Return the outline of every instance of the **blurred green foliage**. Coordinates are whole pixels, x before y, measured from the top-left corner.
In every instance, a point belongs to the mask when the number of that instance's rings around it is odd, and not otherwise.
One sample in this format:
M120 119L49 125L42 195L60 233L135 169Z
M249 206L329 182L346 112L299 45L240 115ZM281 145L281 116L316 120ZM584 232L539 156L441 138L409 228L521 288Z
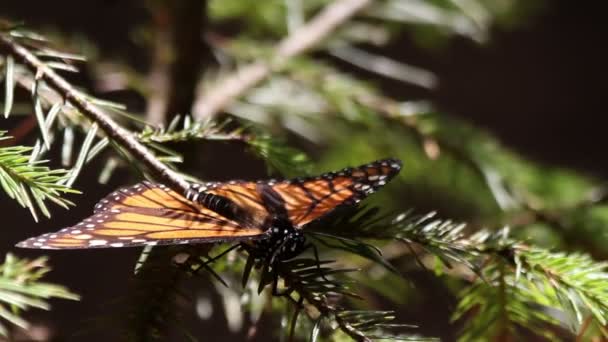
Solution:
M73 300L79 300L79 296L71 292L62 286L52 284L41 281L41 279L50 269L47 264L47 258L41 257L34 260L20 259L9 253L6 256L4 261L0 266L0 318L24 329L28 329L31 325L20 315L26 310L33 308L48 310L52 309L48 301L50 298L59 298ZM4 321L0 320L0 337L7 338L11 336L10 329L6 326Z
M210 22L205 33L218 64L207 65L201 73L200 96L254 61L270 68L264 80L229 101L214 118L199 121L188 115L175 117L166 127L146 124L143 113L130 113L122 106L89 97L90 103L104 108L169 166L179 170L183 158L180 143L214 141L239 144L267 163L269 173L288 177L325 172L386 157L401 158L404 169L390 185L366 201L366 208L337 213L306 232L318 248L321 260L337 260L318 264L312 251L282 264L274 273L265 265L252 266L237 249L218 259L213 258L230 246L161 250L141 264L125 327L127 339L164 338L169 326L177 323L178 282L200 275L208 284L196 300L208 300L213 292L225 299L217 309L240 330L244 321L256 328L264 314L279 318L281 324L269 327L278 337L323 341L395 336L391 330L405 330L401 338L424 341L449 329L452 337L467 340L606 338L608 279L603 261L608 254L606 190L602 181L583 173L530 161L499 142L491 133L435 109L432 103L418 98L400 99L384 94L381 81L372 82L363 76L371 73L432 90L437 80L431 71L409 66L406 61L391 59L387 46L407 35L425 47L439 48L455 34L481 43L491 40L490 31L497 27L507 29L533 19L544 3L519 0L378 0L313 46L311 52L275 65L276 45L334 2L330 1L278 0L259 2L231 0L212 0L207 3ZM105 180L114 168L129 165L145 174L146 170L122 147L96 131L87 119L43 86L33 96L42 132L33 161L58 144L52 137L62 134L64 146L73 144L75 134L87 140L76 158L63 158L73 180L92 158L108 158ZM0 64L6 72L4 105L11 113L14 86L29 88L39 80L12 59L1 55ZM148 77L114 61L113 70L145 90ZM273 297L268 288L275 285L294 294ZM403 325L399 315L405 313L414 327ZM47 56L46 63L64 58L55 53ZM66 186L57 178L42 177L45 181ZM426 307L432 300L441 301L441 307ZM352 291L367 301L351 298ZM238 286L244 272L248 281ZM27 45L39 53L39 44ZM178 263L174 255L187 256ZM70 157L72 148L62 148ZM55 62L55 70L66 70Z

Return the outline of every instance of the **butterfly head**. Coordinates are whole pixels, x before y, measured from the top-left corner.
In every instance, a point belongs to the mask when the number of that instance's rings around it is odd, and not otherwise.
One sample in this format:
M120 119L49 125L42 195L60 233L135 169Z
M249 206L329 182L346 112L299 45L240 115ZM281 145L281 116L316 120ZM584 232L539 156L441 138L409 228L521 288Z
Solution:
M271 263L292 258L300 254L305 249L306 240L302 232L294 227L292 223L288 219L276 217L269 223L269 228L267 232L267 238L253 241L252 246L253 248L249 251L257 258Z

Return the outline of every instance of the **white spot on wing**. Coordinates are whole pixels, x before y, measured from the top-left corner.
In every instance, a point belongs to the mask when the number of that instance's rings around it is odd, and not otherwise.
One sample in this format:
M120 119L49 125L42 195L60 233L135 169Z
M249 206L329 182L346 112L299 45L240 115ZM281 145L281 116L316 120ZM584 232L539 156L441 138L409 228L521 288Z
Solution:
M89 243L90 246L100 246L105 245L109 242L105 240L90 240Z

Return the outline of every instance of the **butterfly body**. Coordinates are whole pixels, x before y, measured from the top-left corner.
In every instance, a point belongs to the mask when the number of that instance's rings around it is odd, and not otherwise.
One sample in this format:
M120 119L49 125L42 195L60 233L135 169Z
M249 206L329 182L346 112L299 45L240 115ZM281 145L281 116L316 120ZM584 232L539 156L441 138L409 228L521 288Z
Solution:
M113 192L98 203L92 216L73 226L22 241L16 246L26 248L59 249L74 249L205 243L222 241L243 243L244 248L260 259L284 260L296 256L306 247L303 231L311 223L321 218L340 206L355 204L384 185L400 171L401 162L394 159L387 159L314 177L284 180L213 182L192 185L188 192L183 195L161 184L145 182Z
M265 239L254 240L244 245L247 250L254 258L267 261L271 264L276 260L287 260L300 254L306 247L306 240L302 231L297 229L289 223L282 220L277 220L271 227L268 232L268 237Z
M286 260L298 255L305 248L306 240L302 232L294 226L289 218L282 198L272 188L269 184L276 183L275 179L265 182L257 182L255 189L266 209L269 214L262 225L266 238L253 240L249 243L243 244L244 248L257 259L267 261L271 263L275 260ZM194 183L186 195L189 200L197 201L209 209L222 214L226 217L239 219L245 223L253 221L252 217L235 203L226 197L208 193L209 188L213 188L213 184L203 185Z

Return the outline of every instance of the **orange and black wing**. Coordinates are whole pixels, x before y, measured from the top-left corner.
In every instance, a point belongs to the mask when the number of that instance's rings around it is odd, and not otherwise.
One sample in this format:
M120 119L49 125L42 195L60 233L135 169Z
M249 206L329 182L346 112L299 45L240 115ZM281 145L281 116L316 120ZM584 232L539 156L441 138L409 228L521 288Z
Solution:
M377 161L354 168L347 168L340 171L327 173L317 177L298 179L270 184L274 192L278 194L283 203L289 219L295 227L299 228L327 214L342 205L353 205L372 193L385 184L398 173L401 167L401 161L394 159L386 159Z
M228 182L210 182L192 185L186 196L188 200L198 203L216 212L228 217L233 217L245 226L254 228L264 226L270 214L272 214L272 207L265 203L261 189L261 182L236 181L230 181Z
M283 181L269 180L255 182L239 181L233 181L225 183L217 182L211 182L193 185L186 197L191 201L200 203L206 207L229 216L239 217L254 227L268 227L268 222L275 218L288 218L295 227L300 228L343 205L353 205L372 193L385 184L398 173L401 167L401 161L394 159L386 159L377 161L354 168L347 168L340 171L326 173L317 177L292 179ZM249 208L247 212L229 213L231 208Z
M70 249L180 244L221 241L240 241L265 236L261 226L255 227L236 218L228 218L197 203L192 201L163 185L144 182L128 188L118 190L100 201L95 207L94 215L72 227L66 228L54 233L49 233L23 241L16 246L25 248ZM249 211L256 211L255 207Z

